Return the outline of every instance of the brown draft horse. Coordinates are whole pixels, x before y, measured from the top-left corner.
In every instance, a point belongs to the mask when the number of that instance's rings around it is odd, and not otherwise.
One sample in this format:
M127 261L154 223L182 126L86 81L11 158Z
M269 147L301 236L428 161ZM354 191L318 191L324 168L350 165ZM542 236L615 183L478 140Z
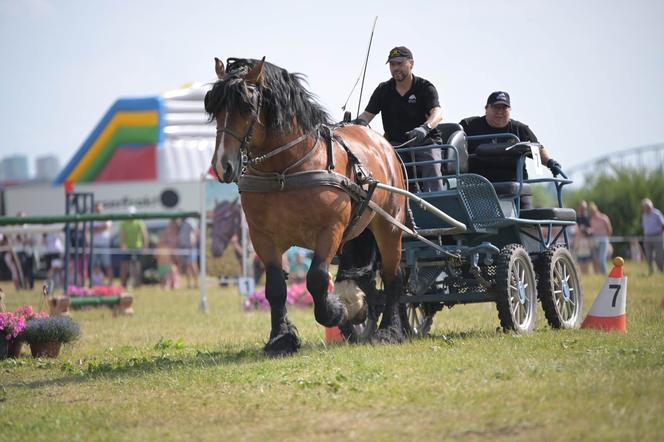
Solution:
M381 261L385 288L385 308L379 328L372 338L372 342L400 342L404 339L398 303L402 288L400 265L402 231L370 209L364 211L346 232L352 217L353 200L348 192L322 182L289 188L243 190L243 181L255 177L271 178L282 184L305 171L332 172L328 166L328 149L320 134L331 119L302 83L302 77L267 62L250 59L229 59L226 65L215 57L215 71L219 79L205 96L205 108L211 119L217 122L217 135L212 165L221 183L239 182L242 206L248 223L250 237L256 252L266 266L266 294L271 310L271 334L263 351L270 356L288 355L297 351L301 344L296 329L287 318L285 276L282 267L282 254L294 244L315 251L306 279L307 287L314 300L314 312L317 322L328 327L340 325L349 321L347 308L335 294L328 294L330 262L336 254L345 250L342 243L353 240L368 228L375 239ZM382 136L368 128L353 125L335 128L334 135L343 138L347 150L336 139L332 143L335 173L354 179L355 170L348 151L352 152L364 168L378 182L405 189L405 178L401 164L393 148ZM370 199L402 224L406 215L406 200L400 195L376 188ZM375 257L379 254L363 254Z

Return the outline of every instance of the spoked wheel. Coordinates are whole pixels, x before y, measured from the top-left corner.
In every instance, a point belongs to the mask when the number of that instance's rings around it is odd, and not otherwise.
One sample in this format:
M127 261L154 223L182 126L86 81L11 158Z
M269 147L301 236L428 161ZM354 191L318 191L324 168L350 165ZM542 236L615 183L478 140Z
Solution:
M380 314L377 310L377 308L370 305L368 311L366 320L360 324L355 324L347 323L341 326L340 327L343 337L350 342L355 343L367 342L375 332L377 329L378 321Z
M367 317L364 322L357 324L346 323L340 327L343 337L350 342L355 343L367 342L376 331L378 327L379 320L384 308L383 290L376 288L374 281L356 281L361 290L365 293L367 305Z
M496 304L501 325L504 330L512 330L518 333L528 333L534 329L536 322L536 311L537 291L535 275L530 257L524 247L518 244L509 244L502 249L498 257L496 279Z
M548 250L537 259L536 268L538 277L538 292L547 321L551 327L567 329L578 328L581 322L583 303L582 290L575 263L569 250L564 245L557 245Z
M406 303L405 306L407 321L407 332L413 337L422 337L427 336L430 332L436 310L432 305L421 303Z

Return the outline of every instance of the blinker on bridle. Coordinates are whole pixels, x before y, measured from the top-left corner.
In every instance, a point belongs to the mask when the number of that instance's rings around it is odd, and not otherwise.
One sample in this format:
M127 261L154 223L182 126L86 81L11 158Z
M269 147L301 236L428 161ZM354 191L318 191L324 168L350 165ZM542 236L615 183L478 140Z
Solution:
M229 135L240 143L240 147L239 149L241 156L241 170L243 170L247 161L250 161L248 148L255 131L255 127L261 111L262 103L262 95L257 86L254 87L255 91L253 98L255 111L252 114L252 119L246 133L245 133L244 137L240 137L235 131L226 126L221 127L217 127L217 134L224 133Z

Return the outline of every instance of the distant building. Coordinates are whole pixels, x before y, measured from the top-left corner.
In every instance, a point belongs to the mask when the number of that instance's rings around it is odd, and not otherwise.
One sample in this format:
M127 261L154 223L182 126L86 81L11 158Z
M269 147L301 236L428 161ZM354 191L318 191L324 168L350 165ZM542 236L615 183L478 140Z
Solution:
M0 168L3 181L26 181L29 179L28 168L28 161L27 156L18 154L5 157L0 161Z
M36 171L35 180L40 181L51 181L56 178L60 170L60 161L58 157L54 155L51 154L42 156L36 158Z

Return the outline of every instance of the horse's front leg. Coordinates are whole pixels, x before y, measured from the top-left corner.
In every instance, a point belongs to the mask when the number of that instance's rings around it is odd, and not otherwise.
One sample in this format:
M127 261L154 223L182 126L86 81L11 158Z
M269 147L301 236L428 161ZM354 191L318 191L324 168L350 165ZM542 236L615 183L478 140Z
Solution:
M256 251L265 264L266 272L266 297L270 305L271 319L271 330L269 339L264 348L265 354L272 357L287 356L296 352L300 347L300 340L295 327L288 319L286 306L287 294L287 287L284 272L282 268L281 255L274 247L256 246L259 242L252 236Z
M314 256L306 278L307 288L314 301L314 312L316 321L322 325L328 327L332 327L345 323L348 318L347 310L345 306L336 295L327 292L330 282L329 267L330 263L336 252L340 242L342 232L337 229L327 229L319 235L314 253Z

